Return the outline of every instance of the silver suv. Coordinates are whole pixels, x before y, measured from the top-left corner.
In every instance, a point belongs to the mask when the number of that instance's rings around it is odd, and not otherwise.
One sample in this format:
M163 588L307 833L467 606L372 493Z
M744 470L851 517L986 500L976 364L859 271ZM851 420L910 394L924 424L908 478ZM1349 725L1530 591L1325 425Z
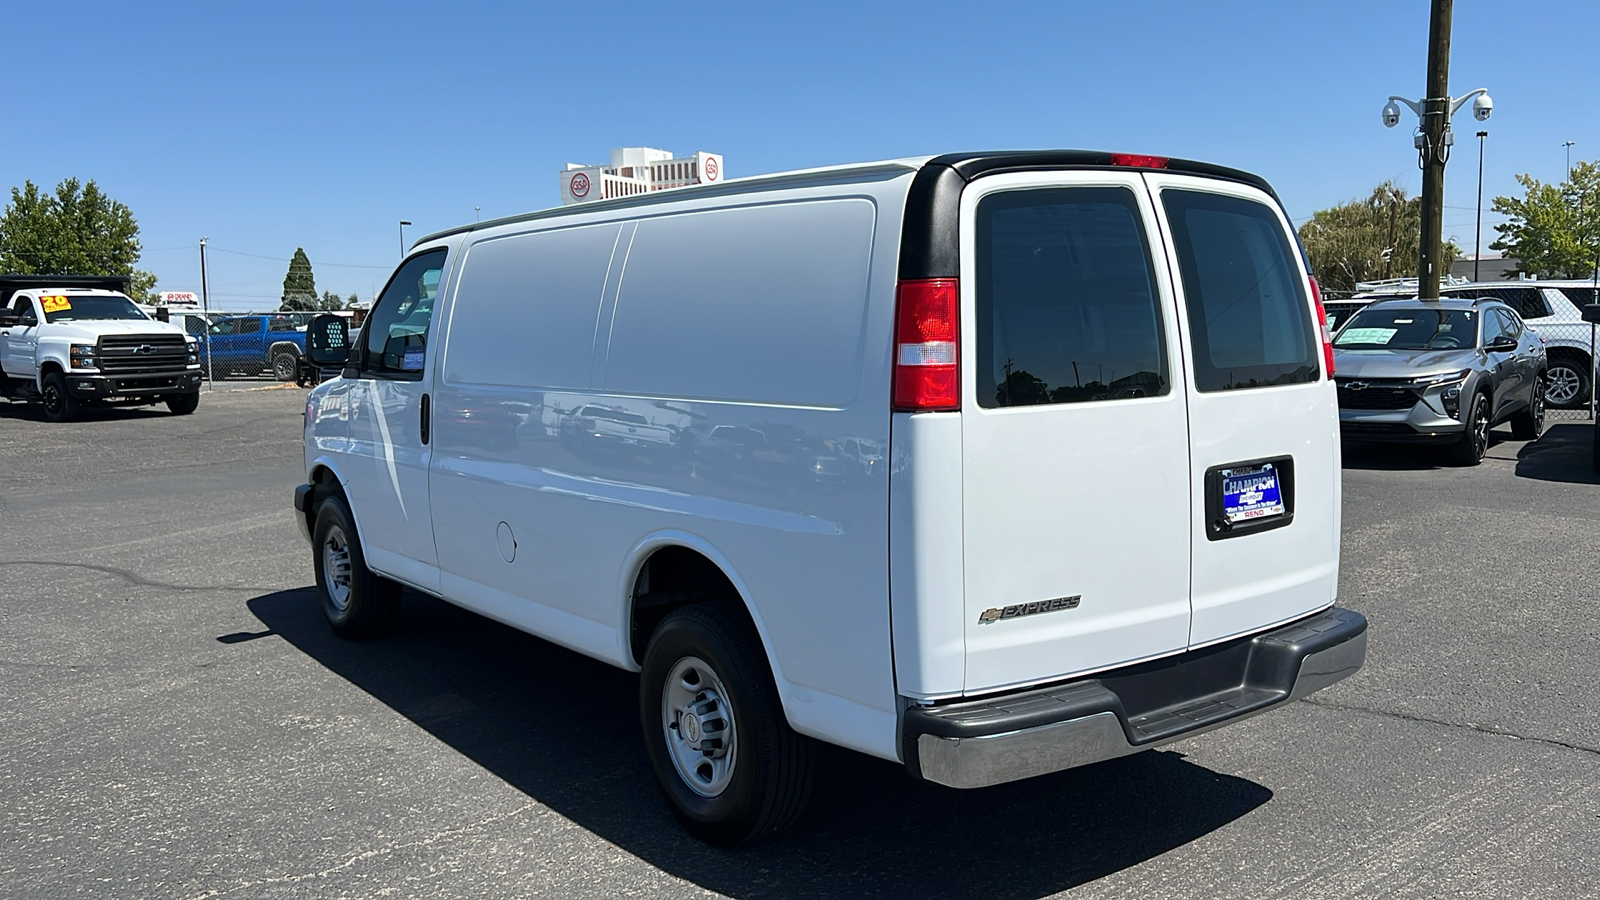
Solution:
M1447 445L1455 463L1477 465L1486 452L1490 427L1509 420L1518 439L1537 439L1544 426L1547 359L1542 338L1525 326L1515 310L1493 299L1445 299L1437 301L1406 299L1373 302L1352 317L1333 340L1342 435L1349 440L1427 442Z

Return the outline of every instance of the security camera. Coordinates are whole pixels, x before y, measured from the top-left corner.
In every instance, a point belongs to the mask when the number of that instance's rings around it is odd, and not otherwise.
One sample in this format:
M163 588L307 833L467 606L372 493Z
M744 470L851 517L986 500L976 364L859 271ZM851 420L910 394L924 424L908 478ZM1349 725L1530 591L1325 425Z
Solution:
M1475 118L1479 121L1485 121L1489 119L1492 113L1493 105L1493 101L1487 93L1477 95L1473 103L1473 113Z
M1400 107L1391 99L1384 107L1382 113L1383 123L1385 127L1394 127L1400 122L1401 114Z

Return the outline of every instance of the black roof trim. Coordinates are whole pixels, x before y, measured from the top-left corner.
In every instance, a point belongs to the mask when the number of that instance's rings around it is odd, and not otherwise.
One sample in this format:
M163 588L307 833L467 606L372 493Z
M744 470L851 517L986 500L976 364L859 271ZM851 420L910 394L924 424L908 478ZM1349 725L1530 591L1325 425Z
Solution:
M1112 152L1076 150L1036 150L960 153L938 156L928 161L914 178L906 204L898 275L902 280L925 278L953 278L959 275L958 211L960 194L965 185L982 176L1003 173L1071 169L1110 169L1159 172L1166 171L1229 180L1257 187L1282 205L1268 183L1259 176L1244 171L1197 161L1169 157L1164 168L1115 165Z

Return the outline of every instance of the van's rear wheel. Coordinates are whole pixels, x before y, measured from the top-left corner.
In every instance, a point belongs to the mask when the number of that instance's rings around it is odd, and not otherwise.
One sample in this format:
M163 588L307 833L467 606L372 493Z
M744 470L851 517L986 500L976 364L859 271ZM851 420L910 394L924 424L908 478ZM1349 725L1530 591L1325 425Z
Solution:
M754 841L794 822L809 801L815 764L812 742L789 729L759 642L748 626L713 604L697 604L674 611L663 620L651 638L642 665L640 711L646 747L660 787L674 815L689 832L707 843L726 847Z
M399 614L401 585L378 576L366 567L353 519L343 499L336 495L324 500L318 510L313 537L315 580L324 614L333 630L342 637L356 639L377 636L391 629Z

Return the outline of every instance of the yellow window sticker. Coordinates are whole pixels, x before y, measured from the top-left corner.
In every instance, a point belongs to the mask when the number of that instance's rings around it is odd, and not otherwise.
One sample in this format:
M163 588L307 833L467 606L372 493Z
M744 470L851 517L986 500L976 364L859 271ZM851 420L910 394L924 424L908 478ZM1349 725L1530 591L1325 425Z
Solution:
M43 310L46 314L69 310L71 309L69 297L61 295L41 296L41 303Z

